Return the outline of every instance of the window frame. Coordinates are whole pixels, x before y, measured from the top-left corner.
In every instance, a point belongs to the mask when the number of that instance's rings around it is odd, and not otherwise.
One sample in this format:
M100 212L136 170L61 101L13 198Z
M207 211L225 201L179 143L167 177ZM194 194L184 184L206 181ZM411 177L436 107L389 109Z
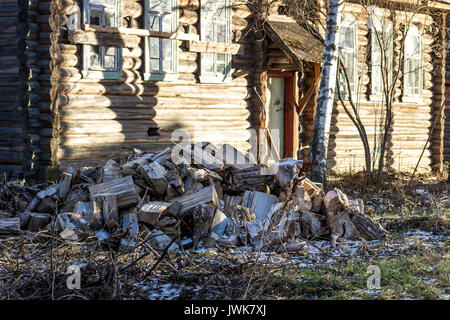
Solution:
M393 43L394 29L394 25L392 21L386 18L381 18L375 15L375 20L373 16L370 21L371 43L371 80L370 93L371 91L370 100L373 101L382 101L384 98L383 86L383 82L380 69L380 73L379 86L381 87L381 91L374 91L374 83L378 82L375 78L376 73L374 71L375 67L379 67L381 70L381 66L374 66L375 54L374 46L375 42L379 45L377 37L375 33L376 32L382 36L387 34L389 43L388 53L389 65L391 67L388 75L390 83L391 84L393 80L393 65L394 47ZM380 59L384 59L383 58L380 46Z
M418 102L418 99L422 101L423 88L424 84L423 65L423 35L419 27L413 24L411 24L408 29L408 32L405 37L405 44L409 41L408 38L411 37L417 37L419 45L419 50L411 56L414 59L418 59L420 65L417 72L419 79L419 84L418 88L420 93L415 94L411 92L415 89L407 85L407 75L411 73L406 71L407 67L407 61L408 59L406 51L406 45L404 46L403 79L403 89L402 102Z
M153 72L151 70L150 43L150 38L158 38L156 37L145 37L144 42L145 53L144 74L144 79L152 81L174 81L178 79L178 57L179 41L175 39L168 39L171 41L172 53L172 60L173 68L172 72L157 71ZM172 3L172 12L173 16L172 27L174 33L178 31L179 25L179 0L170 0ZM150 30L150 0L145 0L144 11L145 9L145 14L144 18L145 22L145 29ZM159 38L160 46L160 67L161 67L163 58L162 51L162 42L164 38Z
M200 83L230 83L232 79L232 54L225 54L225 73L218 73L216 65L217 57L219 53L207 52L202 52L200 55ZM214 20L205 15L205 6L208 2L217 3L215 0L200 0L200 38L202 42L208 42L206 38L207 34L206 27L211 20ZM225 4L225 18L226 26L225 43L232 43L232 0L222 0ZM206 60L204 54L209 54L213 55L213 64L214 72L206 72L204 64ZM216 39L217 35L214 30L213 34ZM215 29L216 24L213 25Z
M115 56L115 68L111 70L106 69L102 70L94 70L90 69L89 63L90 59L89 52L91 45L83 45L83 63L82 72L83 78L96 79L119 79L123 76L122 63L122 48L114 47L116 51ZM90 15L91 7L95 7L94 8L102 13L102 19L101 23L104 27L105 21L104 6L96 4L91 4L91 0L83 0L83 24L90 24ZM115 21L116 27L120 27L121 17L122 0L115 0ZM104 65L104 59L106 54L107 46L99 46L101 59Z
M354 65L353 72L353 84L350 78L351 91L352 95L356 95L358 90L357 91L358 85L358 26L358 21L357 17L352 14L343 14L341 22L341 30L346 27L347 28L353 28L353 50L344 50L348 52L353 52L353 61ZM342 60L340 43L342 34L340 34L338 48L338 53ZM348 100L349 96L347 92L342 92L343 98L344 100ZM338 97L337 88L336 86L336 97ZM341 76L340 72L338 76L338 81ZM345 82L345 88L348 86Z

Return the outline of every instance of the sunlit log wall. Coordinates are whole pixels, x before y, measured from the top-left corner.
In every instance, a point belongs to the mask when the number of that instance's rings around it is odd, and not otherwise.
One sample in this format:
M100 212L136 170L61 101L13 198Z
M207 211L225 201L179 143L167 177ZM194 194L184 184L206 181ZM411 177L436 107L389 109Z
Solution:
M171 145L171 134L175 129L182 128L191 134L195 142L202 141L233 144L243 151L247 151L252 123L251 111L253 107L254 50L253 35L250 29L251 13L244 0L233 4L232 28L233 42L245 45L244 54L237 54L232 56L232 82L227 84L203 84L199 83L200 53L188 51L187 41L179 41L178 54L178 80L174 82L161 82L143 81L142 76L144 65L144 38L140 38L139 46L123 48L123 79L95 81L83 78L81 73L82 45L70 43L66 33L67 11L79 3L73 0L58 1L52 0L50 6L51 45L50 50L50 103L44 104L50 112L42 130L46 138L45 159L53 164L62 166L98 164L109 158L123 157L135 147L145 151L157 151ZM199 34L199 23L200 5L199 0L179 0L179 31ZM123 26L129 21L132 28L144 28L144 1L122 0Z
M443 100L443 66L445 66L445 55L434 50L444 44L441 31L430 27L441 24L442 14L433 15L434 19L430 15L418 13L414 17L412 21L424 33L423 40L423 82L422 99L412 103L401 103L402 87L402 78L396 83L393 128L389 138L386 162L390 168L400 171L412 171L416 165L423 148L428 138L434 119L438 117L431 141L426 148L419 166L419 171L430 171L433 166L439 166L442 155L443 136L442 124L442 117L439 113ZM359 171L364 168L364 149L356 128L345 112L340 102L336 101L333 112L331 125L327 167L330 172L344 172ZM373 150L373 140L379 138L380 132L378 123L381 118L383 107L380 103L370 101L370 76L368 56L370 57L369 46L369 39L368 16L360 6L356 4L346 3L344 9L344 14L352 14L358 18L358 30L357 34L358 52L357 57L360 80L360 112L362 120L365 125L371 147ZM305 139L302 143L307 145L312 133L314 105L310 104L305 112L304 120L306 127ZM400 68L398 59L401 43L400 34L398 31L394 38L394 69ZM400 24L405 14L394 10L394 30L400 30Z

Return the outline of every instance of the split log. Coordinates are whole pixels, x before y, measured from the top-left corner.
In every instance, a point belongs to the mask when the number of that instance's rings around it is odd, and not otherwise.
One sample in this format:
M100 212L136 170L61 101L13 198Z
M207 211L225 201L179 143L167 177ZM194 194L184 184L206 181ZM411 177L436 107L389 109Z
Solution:
M255 192L249 191L245 191L243 199L241 205L245 207L250 208L255 215L257 220L261 221L264 220L267 215L270 211L273 205L278 200L276 196L260 192L254 191Z
M295 191L293 195L293 200L294 210L297 212L307 211L311 211L313 204L308 193L303 186L298 186Z
M340 190L336 188L335 189L330 191L325 195L324 200L324 205L326 210L328 214L335 213L348 210L349 206L349 201L346 195Z
M146 164L140 164L139 170L143 173L145 177L148 182L158 194L163 195L165 194L168 188L168 181L166 177L167 173L166 169L157 162L153 162Z
M20 232L20 219L18 218L3 218L1 219L0 220L0 234L16 234Z
M131 175L123 178L113 180L105 183L94 185L89 187L89 191L92 198L99 196L106 195L116 195L118 209L121 209L137 205L139 202L139 197L136 191L135 186Z
M36 232L41 230L45 228L48 224L51 218L51 215L47 214L39 213L31 213L30 220L28 226L28 230L34 232Z
M66 199L67 196L71 188L71 184L73 176L73 174L66 172L65 173L64 171L63 176L58 186L58 198L62 200Z
M117 204L117 200L115 195L104 195L98 196L93 198L93 203L96 203L95 207L101 208L102 216L103 216L103 220L108 227L112 229L118 226L119 220L118 209Z
M194 243L196 244L203 238L209 236L210 231L213 221L215 213L215 208L209 206L204 204L203 204L196 207L193 214L194 220Z
M138 213L138 218L139 222L142 222L150 225L155 226L162 213L169 207L170 203L166 202L151 202L144 204Z
M301 215L301 225L302 237L307 238L318 238L327 233L326 228L322 223L318 216L312 212L304 211Z
M267 187L274 187L274 175L266 174L264 170L264 166L260 165L257 165L250 168L245 169L231 172L228 178L227 186L230 190L235 191L249 190L254 191L254 190L263 192L267 190Z
M186 214L190 210L201 204L208 204L212 206L217 207L219 203L218 196L215 187L215 185L211 185L211 186L203 188L203 189L195 193L188 195L184 195L176 198L171 201L171 203L177 201L181 203L182 205L180 212L181 215Z
M117 179L122 178L122 175L120 171L119 165L116 161L112 160L108 160L104 166L103 167L103 177L102 182L108 182Z
M353 216L351 220L363 238L369 241L373 240L382 239L386 237L387 231L379 224L375 222L371 219L361 214Z
M127 214L122 217L123 221L123 228L124 232L127 232L127 237L122 239L121 240L120 244L123 250L124 249L136 246L136 242L135 242L139 232L138 219L137 214L135 213L129 213L131 214Z
M352 222L349 216L349 212L343 211L336 214L329 214L327 223L331 231L331 239L333 247L337 246L336 245L336 241L340 238L350 240L360 237L360 234L355 226Z

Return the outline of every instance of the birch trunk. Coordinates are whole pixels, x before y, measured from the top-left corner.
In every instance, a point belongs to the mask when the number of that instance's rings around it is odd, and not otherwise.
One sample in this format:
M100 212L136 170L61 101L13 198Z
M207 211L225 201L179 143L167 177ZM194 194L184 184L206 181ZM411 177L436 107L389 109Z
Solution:
M310 146L309 161L316 163L310 173L311 180L318 182L325 183L326 177L326 166L331 116L334 102L338 57L339 29L341 18L343 4L344 0L330 0L327 16L327 21L325 37L325 45L321 77L321 82L319 91L318 102L313 131Z

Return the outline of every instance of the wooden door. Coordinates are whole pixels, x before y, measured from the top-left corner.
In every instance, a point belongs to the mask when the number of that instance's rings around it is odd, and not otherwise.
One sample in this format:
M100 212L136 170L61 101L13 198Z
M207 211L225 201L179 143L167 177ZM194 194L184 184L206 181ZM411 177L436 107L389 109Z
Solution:
M285 112L284 108L285 102L285 79L282 77L269 77L267 85L267 91L268 113L268 123L267 127L271 134L273 142L281 158L284 154L284 125L285 121L284 116Z

